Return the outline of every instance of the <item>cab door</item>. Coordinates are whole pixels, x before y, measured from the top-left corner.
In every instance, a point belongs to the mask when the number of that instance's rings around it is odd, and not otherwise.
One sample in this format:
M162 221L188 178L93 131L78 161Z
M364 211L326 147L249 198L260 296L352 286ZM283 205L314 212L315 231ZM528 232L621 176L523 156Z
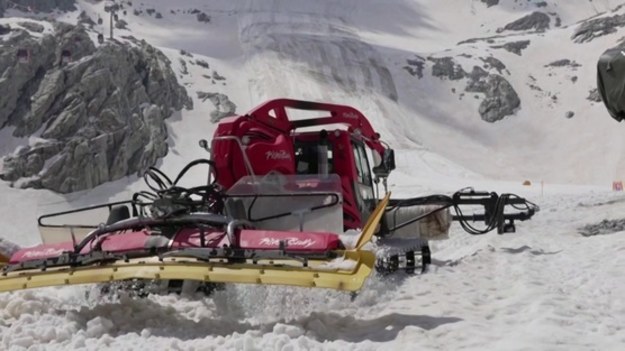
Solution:
M373 182L366 151L364 143L360 141L352 140L352 146L355 163L356 173L354 184L354 192L358 208L360 211L364 222L368 218L374 208L375 208L376 202L373 186Z

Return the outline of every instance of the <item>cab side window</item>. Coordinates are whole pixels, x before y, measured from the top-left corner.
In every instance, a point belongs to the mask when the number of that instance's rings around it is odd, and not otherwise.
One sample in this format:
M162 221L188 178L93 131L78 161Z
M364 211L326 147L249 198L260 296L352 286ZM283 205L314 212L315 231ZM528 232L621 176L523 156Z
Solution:
M353 147L355 160L358 179L358 182L361 184L371 186L372 182L371 174L367 157L366 152L363 145L354 143Z
M363 143L353 142L353 150L357 175L355 187L356 193L356 200L358 203L358 207L365 218L375 206L376 201L373 190L372 178L366 153Z

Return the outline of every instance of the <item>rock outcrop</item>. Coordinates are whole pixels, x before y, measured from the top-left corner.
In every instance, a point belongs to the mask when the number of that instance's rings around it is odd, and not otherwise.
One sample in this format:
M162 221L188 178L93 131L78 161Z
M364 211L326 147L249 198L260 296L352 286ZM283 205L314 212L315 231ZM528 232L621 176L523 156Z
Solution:
M455 61L453 57L438 57L440 58L429 57L428 60L433 62L432 69L432 75L441 79L448 79L453 81L466 80L465 92L480 93L485 95L479 106L479 112L482 119L488 122L495 122L515 113L515 111L521 104L520 98L512 86L501 74L508 73L506 67L501 61L492 56L474 58L482 62L482 67L474 65L471 72L465 71L461 65Z
M625 15L615 15L613 16L596 18L584 22L578 26L572 36L573 41L577 43L583 43L592 41L595 38L614 33L616 32L618 28L625 26Z
M416 58L414 59L407 59L406 61L407 65L403 67L410 75L414 76L416 75L419 79L423 78L423 72L425 65L425 59L415 54Z
M506 44L495 46L491 46L494 48L499 49L497 48L502 48L510 52L520 56L522 55L522 50L526 49L530 44L530 40L522 40L524 41L519 41L504 43Z
M530 30L543 31L550 28L550 16L542 12L536 11L517 20L508 24L502 29L497 31L500 32L508 30L515 31L521 31Z
M545 67L570 67L573 69L580 67L581 67L581 64L569 59L561 59L552 62L544 66Z
M13 134L18 137L33 136L40 141L21 148L5 158L0 178L20 187L45 188L64 193L87 189L146 169L167 153L167 132L164 120L176 110L193 107L184 87L178 84L166 55L144 42L133 44L108 42L97 48L82 27L56 23L53 35L35 37L23 30L14 31L1 43L0 62L0 127L15 127Z
M76 9L75 4L75 0L44 0L46 1L38 0L0 0L0 17L4 15L4 10L11 8L16 8L22 11L26 10L34 13L45 12L50 12L56 9L63 11L72 11Z
M434 63L432 67L432 75L439 78L447 78L450 80L459 80L464 78L466 74L461 65L457 64L452 57L444 57L438 58L430 57L427 59Z
M236 115L236 105L232 102L229 99L225 94L204 92L197 92L197 97L203 101L210 100L216 110L211 111L210 115L212 123L216 123L223 118L232 116Z
M499 0L481 0L481 2L486 4L487 7L490 7L495 6L499 4Z
M586 99L592 102L601 102L602 100L601 96L599 93L597 88L593 88L595 89L590 90Z
M473 71L468 75L469 79L465 91L483 93L485 97L480 104L479 108L479 112L482 119L488 122L495 122L504 118L505 116L512 115L521 103L518 95L511 85L503 76L496 74L490 74L478 66L474 66Z

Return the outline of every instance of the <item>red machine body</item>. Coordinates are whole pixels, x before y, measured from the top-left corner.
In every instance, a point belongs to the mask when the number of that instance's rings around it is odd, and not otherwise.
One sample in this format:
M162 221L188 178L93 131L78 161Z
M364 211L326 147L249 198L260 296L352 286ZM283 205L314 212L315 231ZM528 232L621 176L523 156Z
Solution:
M364 219L376 205L376 198L373 187L373 180L365 146L381 157L388 149L380 140L380 136L361 112L349 106L285 99L276 99L264 103L242 116L231 117L221 120L214 134L211 150L212 158L216 165L218 182L224 187L229 188L242 177L248 175L265 175L271 172L278 172L282 174L322 174L333 173L340 176L342 185L344 224L345 229L353 229L361 227ZM319 111L321 115L318 117L296 120L289 117L289 110ZM335 126L342 125L343 129L324 130L322 126ZM315 131L308 131L315 126Z

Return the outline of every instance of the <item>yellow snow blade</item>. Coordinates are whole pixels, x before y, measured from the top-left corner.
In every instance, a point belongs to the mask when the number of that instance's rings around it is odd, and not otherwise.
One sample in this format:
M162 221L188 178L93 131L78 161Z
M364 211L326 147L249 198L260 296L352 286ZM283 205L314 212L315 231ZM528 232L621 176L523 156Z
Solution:
M37 270L29 270L12 272L0 277L0 291L7 291L52 286L72 285L118 281L130 279L171 280L191 280L220 283L241 283L326 288L349 291L359 290L372 271L375 263L375 256L372 252L351 250L342 252L339 260L308 260L308 267L303 267L301 262L291 259L258 261L256 265L250 261L243 263L204 262L191 258L180 257L159 261L156 257L147 259L134 259L127 262L117 262L103 266L50 268L45 271Z
M49 268L45 270L37 269L23 270L6 273L0 276L0 292L42 287L111 282L132 279L165 280L190 280L219 283L240 283L270 285L283 285L332 289L350 291L358 291L373 270L376 259L374 253L361 249L365 244L370 241L376 230L390 198L389 193L378 205L365 225L354 250L336 251L338 259L309 259L305 268L300 260L289 258L228 263L221 260L200 261L192 257L177 257L160 260L156 257L132 259L126 262L119 261L99 266Z
M377 230L380 221L390 199L390 191L379 203L370 216L363 229L360 236L357 241L355 247L356 250L360 250L364 245L370 241Z

